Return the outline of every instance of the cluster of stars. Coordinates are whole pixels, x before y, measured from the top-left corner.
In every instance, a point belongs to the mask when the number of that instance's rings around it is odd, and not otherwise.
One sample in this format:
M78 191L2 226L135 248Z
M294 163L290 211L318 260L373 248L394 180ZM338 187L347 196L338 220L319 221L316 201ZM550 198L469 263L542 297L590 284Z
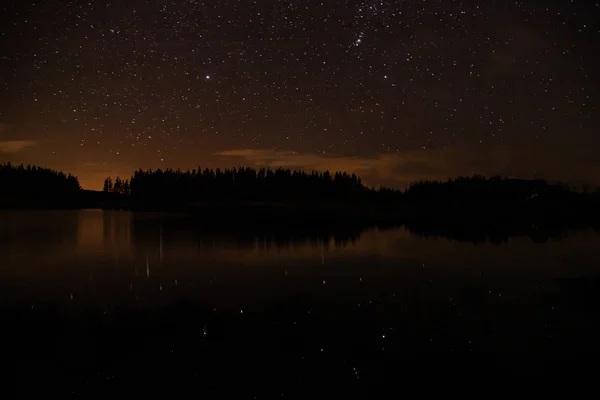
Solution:
M532 1L503 1L499 2L407 0L283 1L247 0L157 2L140 0L119 3L71 0L52 5L27 0L1 6L7 21L1 30L2 41L8 45L0 58L3 81L0 86L0 122L22 127L21 131L61 137L48 148L57 157L80 154L91 160L116 160L123 157L142 163L192 161L228 148L271 148L296 151L368 156L380 153L451 146L462 143L509 142L518 136L539 140L575 134L584 146L592 147L597 101L594 42L599 30L590 15L599 11L597 3L574 1L541 5Z

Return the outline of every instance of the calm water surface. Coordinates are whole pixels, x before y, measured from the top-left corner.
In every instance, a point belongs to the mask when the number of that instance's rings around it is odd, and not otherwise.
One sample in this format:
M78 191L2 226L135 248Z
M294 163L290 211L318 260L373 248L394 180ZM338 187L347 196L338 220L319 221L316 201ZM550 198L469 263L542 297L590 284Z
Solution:
M459 376L486 376L566 374L578 366L585 371L590 363L579 362L581 356L599 350L600 319L599 310L600 237L592 231L580 231L541 243L525 237L511 238L504 244L454 242L445 238L420 238L401 228L392 230L272 229L241 225L235 230L203 229L202 223L183 216L86 210L74 212L0 212L0 307L4 339L0 351L17 378L19 389L59 387L69 392L96 393L99 387L112 391L125 387L173 389L184 382L222 394L236 386L250 399L267 392L279 398L298 394L299 387L313 394L326 386L337 392L397 383L398 376ZM433 362L426 354L483 355L477 362L466 363L463 355L448 364Z
M282 297L297 296L329 297L359 291L381 297L397 296L406 288L440 289L439 293L470 287L485 288L490 295L501 297L504 292L534 297L555 279L594 275L600 272L600 237L592 231L571 233L560 239L537 244L527 237L511 238L504 244L477 244L458 242L443 238L419 238L402 228L382 231L375 228L351 232L323 231L258 233L251 227L240 227L239 231L218 232L203 230L201 225L177 216L93 210L55 212L0 212L0 280L3 290L2 299L5 304L42 302L70 306L74 304L107 307L121 304L146 306L188 297L219 307L233 308L256 307Z

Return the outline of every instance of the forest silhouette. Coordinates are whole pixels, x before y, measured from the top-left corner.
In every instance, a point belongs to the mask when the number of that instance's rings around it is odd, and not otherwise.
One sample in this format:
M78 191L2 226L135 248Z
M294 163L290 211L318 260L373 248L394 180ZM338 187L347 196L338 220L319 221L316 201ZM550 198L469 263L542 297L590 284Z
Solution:
M0 208L84 208L125 209L136 211L172 211L192 214L205 224L278 224L291 222L309 224L375 224L382 227L404 224L413 232L425 235L435 234L473 237L474 232L481 236L501 239L507 235L526 233L538 228L547 229L597 226L600 222L600 192L585 185L578 189L559 183L550 183L540 179L532 180L480 176L460 177L446 181L419 181L402 191L383 187L376 188L365 186L357 175L343 172L315 171L308 172L285 169L253 168L174 170L138 170L128 179L106 177L102 192L82 190L75 176L42 167L5 164L0 166Z
M130 180L123 181L118 177L113 181L109 176L104 183L104 191L111 191L130 195L133 199L150 204L191 203L198 202L229 201L233 199L237 201L297 201L314 200L321 201L363 198L368 190L356 175L338 172L332 175L329 171L321 172L313 171L309 173L284 169L258 169L240 167L231 169L198 169L184 171L167 169L161 170L136 171Z
M76 176L51 169L33 165L22 165L15 166L10 163L0 164L0 208L70 208L79 206L79 195L82 189Z

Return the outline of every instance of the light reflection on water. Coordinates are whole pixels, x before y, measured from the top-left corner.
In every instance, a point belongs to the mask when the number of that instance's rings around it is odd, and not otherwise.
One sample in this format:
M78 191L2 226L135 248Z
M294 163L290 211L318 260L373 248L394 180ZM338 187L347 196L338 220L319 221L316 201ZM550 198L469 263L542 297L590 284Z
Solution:
M553 278L600 273L600 237L591 231L578 232L560 240L537 244L526 238L513 238L501 245L487 243L476 245L439 238L420 238L401 228L382 231L375 228L339 231L318 229L304 232L285 231L257 233L251 228L241 226L239 230L221 232L203 230L201 225L166 215L94 210L70 211L0 212L0 278L4 292L3 301L54 301L125 302L148 301L170 296L183 296L238 301L295 293L339 293L372 283L383 290L420 285L502 285L534 287Z

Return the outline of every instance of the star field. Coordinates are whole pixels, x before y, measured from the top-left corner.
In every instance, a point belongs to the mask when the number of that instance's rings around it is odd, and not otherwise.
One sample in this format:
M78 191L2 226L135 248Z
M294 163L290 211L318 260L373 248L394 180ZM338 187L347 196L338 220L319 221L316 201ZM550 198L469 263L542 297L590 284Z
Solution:
M450 1L416 0L399 1L229 0L217 1L135 0L124 2L22 0L2 3L0 70L0 143L0 157L19 162L30 162L68 170L78 175L84 187L99 189L104 175L130 172L138 168L190 168L223 165L265 163L317 168L321 158L327 166L358 169L372 182L399 186L416 176L445 178L456 173L482 172L565 179L583 178L600 182L600 165L593 157L598 148L598 98L599 4L587 1ZM456 163L472 154L478 154L472 163ZM561 168L552 168L557 155L561 155Z

